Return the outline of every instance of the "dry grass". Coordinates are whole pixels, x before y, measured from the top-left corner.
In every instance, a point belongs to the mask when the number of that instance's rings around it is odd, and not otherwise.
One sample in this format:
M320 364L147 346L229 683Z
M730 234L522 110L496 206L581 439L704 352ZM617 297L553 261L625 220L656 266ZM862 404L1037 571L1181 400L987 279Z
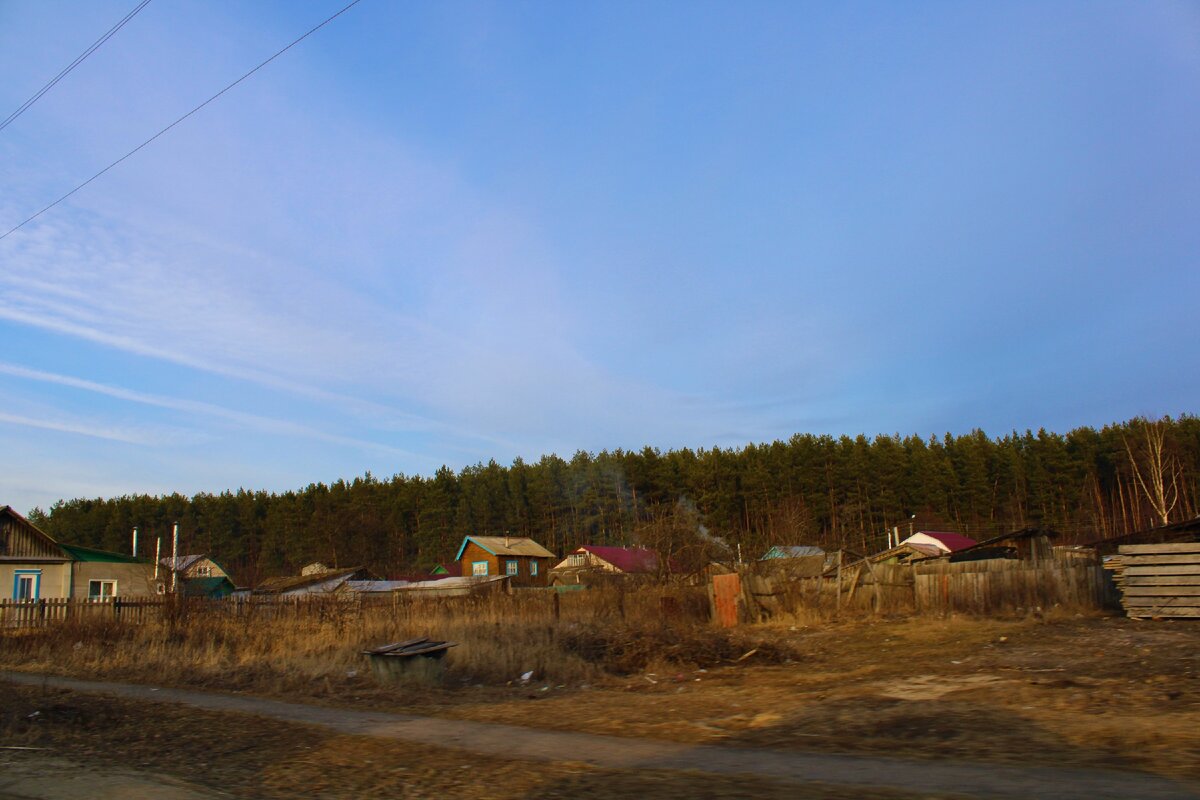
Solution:
M503 685L532 670L535 680L556 685L578 685L642 670L654 664L689 669L724 663L756 648L758 660L783 663L791 656L787 648L743 631L719 631L685 610L692 598L674 597L672 618L661 614L661 589L634 592L598 591L560 599L556 616L553 596L542 592L365 607L334 600L260 609L240 616L223 611L230 606L196 606L182 617L131 625L104 620L72 621L44 629L6 632L0 665L21 670L240 689L274 694L333 695L340 688L367 688L362 649L421 635L459 643L447 655L447 682L452 685L474 684Z

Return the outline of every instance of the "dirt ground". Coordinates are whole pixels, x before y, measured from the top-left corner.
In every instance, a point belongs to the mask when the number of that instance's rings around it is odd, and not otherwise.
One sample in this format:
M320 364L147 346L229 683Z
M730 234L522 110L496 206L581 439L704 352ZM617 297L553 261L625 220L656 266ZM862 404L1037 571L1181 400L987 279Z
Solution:
M683 741L855 753L1136 769L1189 778L1200 777L1200 623L1136 621L1111 617L1077 617L1052 620L915 620L850 624L781 631L801 652L794 665L755 667L752 660L708 670L641 675L584 690L531 689L499 702L449 704L439 713L462 718Z
M763 629L762 635L788 641L797 653L792 664L757 666L753 654L720 667L682 672L661 669L580 688L525 684L416 691L374 686L361 675L313 686L311 694L281 699L557 729L736 746L1042 765L1136 769L1189 780L1200 775L1200 624L1080 617L1043 620L899 620ZM601 769L570 761L532 764L440 748L336 734L292 723L0 684L0 746L47 747L43 750L0 750L0 777L7 763L37 764L39 759L66 759L92 770L124 769L188 780L241 797L346 796L382 790L404 797L430 797L452 791L471 797L611 797L638 791L658 797L905 797L913 795L794 785L682 772Z
M482 756L458 750L323 732L319 728L242 715L123 700L56 690L0 684L0 799L82 797L81 786L93 797L205 800L216 797L273 798L357 798L374 793L403 798L432 798L450 795L485 798L550 798L652 796L658 798L764 798L902 800L919 795L814 785L801 786L744 778L661 770L610 770L571 761L568 752L560 763L531 762ZM949 798L953 795L919 796Z

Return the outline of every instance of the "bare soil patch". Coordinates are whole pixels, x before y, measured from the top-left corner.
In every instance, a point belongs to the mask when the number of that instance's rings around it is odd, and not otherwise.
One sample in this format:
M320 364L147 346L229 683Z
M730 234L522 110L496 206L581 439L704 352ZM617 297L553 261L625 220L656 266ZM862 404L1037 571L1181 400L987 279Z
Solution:
M189 800L204 798L202 789L242 798L360 798L369 793L404 798L470 797L491 798L554 798L651 796L661 798L728 798L750 796L762 798L902 800L919 796L910 793L787 784L745 777L705 775L680 771L599 769L574 760L568 752L558 764L494 758L458 750L329 733L316 728L254 717L93 696L64 690L23 687L0 683L0 744L38 750L0 750L0 798L5 798L6 784L14 786L15 797L58 797L91 777L93 785ZM24 794L30 784L18 779L37 775L41 794ZM920 797L950 798L954 795L924 795Z

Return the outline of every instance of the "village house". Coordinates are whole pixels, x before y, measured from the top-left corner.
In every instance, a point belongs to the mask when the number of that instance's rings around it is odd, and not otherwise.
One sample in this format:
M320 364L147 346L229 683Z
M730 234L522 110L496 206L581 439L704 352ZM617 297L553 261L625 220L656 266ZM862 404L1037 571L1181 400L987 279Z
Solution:
M977 541L959 533L934 531L918 531L898 543L902 546L909 546L924 552L931 556L935 556L962 550L976 545Z
M151 596L165 591L164 582L155 579L153 562L123 554L74 545L60 544L9 506L0 507L0 594L21 602L45 599L86 598L102 599L121 596Z
M659 569L659 558L656 552L649 549L611 546L583 545L568 555L551 570L550 584L555 585L572 585L587 582L588 577L599 576L655 575Z
M496 537L466 536L455 559L461 566L461 575L474 577L507 576L513 586L546 586L548 582L548 572L555 555L527 537Z
M162 577L169 583L172 576L172 570L177 569L180 582L180 590L185 596L194 597L222 598L233 594L236 587L230 575L221 565L207 555L199 554L191 554L173 558L169 557L160 559L160 564L163 569Z

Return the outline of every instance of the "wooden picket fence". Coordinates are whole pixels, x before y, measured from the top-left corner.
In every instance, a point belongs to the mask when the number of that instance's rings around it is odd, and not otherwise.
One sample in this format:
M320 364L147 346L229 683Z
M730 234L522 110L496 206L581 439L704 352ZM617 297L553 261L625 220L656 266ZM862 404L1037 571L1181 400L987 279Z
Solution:
M0 600L0 629L45 627L69 621L83 622L100 620L138 624L153 619L161 618L166 601L160 598L136 598L115 597L111 598L57 598L22 601L18 600Z

